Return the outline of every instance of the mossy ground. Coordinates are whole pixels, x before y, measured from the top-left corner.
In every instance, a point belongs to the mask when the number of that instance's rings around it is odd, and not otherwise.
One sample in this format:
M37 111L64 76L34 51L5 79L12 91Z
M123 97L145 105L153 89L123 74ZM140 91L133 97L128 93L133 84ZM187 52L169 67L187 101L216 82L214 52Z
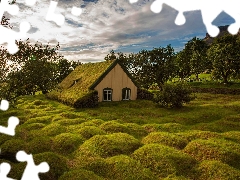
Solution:
M20 97L15 107L0 113L0 125L5 125L9 116L16 116L21 120L16 129L16 135L12 137L0 134L1 162L10 162L12 169L8 177L19 179L25 166L25 163L18 163L14 156L20 149L33 154L36 164L46 160L50 164L51 172L40 175L41 179L88 179L130 180L137 179L194 179L198 180L209 179L239 179L240 175L240 95L196 94L197 98L193 101L180 109L160 108L150 101L145 100L101 103L98 108L90 109L76 109L48 99L41 95Z

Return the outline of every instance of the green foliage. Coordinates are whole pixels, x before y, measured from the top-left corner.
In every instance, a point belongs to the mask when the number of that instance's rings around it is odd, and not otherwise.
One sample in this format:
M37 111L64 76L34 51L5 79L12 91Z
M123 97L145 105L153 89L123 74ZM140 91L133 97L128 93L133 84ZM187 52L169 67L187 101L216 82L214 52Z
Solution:
M100 177L95 174L94 173L94 172L82 169L77 169L79 170L74 170L66 172L58 179L61 180L81 180L79 179L84 180L104 180L104 179Z
M139 99L152 100L154 96L154 94L145 89L142 89L138 88L137 91L137 99Z
M131 180L135 179L142 180L152 180L156 179L156 178L150 170L143 167L140 162L137 161L133 159L128 156L124 155L120 155L118 156L114 156L106 159L107 164L107 168L108 170L106 175L107 179L122 180Z
M215 180L224 179L233 180L240 179L240 170L238 170L230 166L219 161L214 161L216 160L211 161L209 160L204 160L206 161L202 161L197 169L198 173L198 174L197 178L200 180Z
M240 52L239 54L240 43L239 39L237 35L233 36L233 35L226 34L226 35L216 39L212 44L209 50L208 51L208 60L209 58L212 62L213 66L213 71L212 73L215 78L223 80L224 83L228 83L229 77L235 77L239 74L240 64Z
M170 174L175 174L178 176L182 175L185 176L191 176L192 170L194 166L196 163L194 159L190 156L181 152L181 151L177 150L174 148L158 144L148 144L136 150L132 155L133 159L137 160L145 167L151 169L152 172L160 178L161 177L162 178L166 177Z
M192 96L191 95L192 92L189 86L185 84L181 83L177 83L175 84L166 84L162 86L162 91L161 91L155 95L157 96L154 98L154 102L155 102L161 106L168 107L182 107L184 103L188 103L195 98Z
M116 133L120 132L124 133L128 133L130 132L128 128L126 126L115 121L109 121L107 122L106 122L100 125L100 128L108 133Z
M98 155L102 157L107 157L122 154L129 154L141 146L141 143L136 139L132 136L129 135L125 133L112 133L114 134L104 135L96 135L91 138L87 140L82 144L78 150L78 152L85 151Z

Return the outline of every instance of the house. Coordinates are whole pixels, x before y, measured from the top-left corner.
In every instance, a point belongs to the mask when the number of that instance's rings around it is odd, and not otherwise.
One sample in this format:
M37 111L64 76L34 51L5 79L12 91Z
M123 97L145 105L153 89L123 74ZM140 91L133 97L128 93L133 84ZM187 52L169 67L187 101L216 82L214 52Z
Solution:
M56 99L64 103L69 104L74 106L78 100L78 103L84 99L88 98L83 104L91 101L94 95L89 95L94 92L98 97L98 102L107 101L137 100L137 92L138 86L131 75L122 64L117 60L112 61L107 61L96 63L87 63L79 66L72 72L59 84L59 88L49 93L48 96L53 99Z

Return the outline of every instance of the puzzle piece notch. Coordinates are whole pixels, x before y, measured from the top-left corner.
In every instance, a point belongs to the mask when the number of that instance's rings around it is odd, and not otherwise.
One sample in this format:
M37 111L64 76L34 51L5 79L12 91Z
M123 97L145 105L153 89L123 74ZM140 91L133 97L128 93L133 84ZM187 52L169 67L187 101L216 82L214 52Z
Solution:
M62 14L55 14L54 12L57 6L58 2L52 1L51 0L50 5L45 19L48 21L53 21L58 25L60 26L64 24L65 18Z
M234 18L236 22L230 25L227 31L233 35L234 35L238 33L240 26L240 14L238 8L240 5L240 1L238 0L233 0L230 2L226 2L225 0L213 1L210 2L206 1L180 0L182 1L176 0L155 0L151 5L150 9L155 13L160 13L162 9L162 5L165 4L175 9L179 12L175 20L175 24L178 25L183 25L186 21L185 16L184 18L183 12L189 11L200 10L201 10L203 22L206 28L209 35L213 37L215 37L219 34L220 30L217 26L212 25L212 23L217 16L223 11L224 11L233 18ZM129 0L130 3L134 3L139 1L138 0ZM217 5L215 9L211 8L216 4L214 3L218 3L218 7Z
M13 54L17 52L18 51L18 47L15 43L15 40L17 40L25 37L27 32L28 32L30 28L30 24L27 22L22 22L20 25L20 32L16 32L12 30L2 26L0 26L0 44L4 44L2 43L6 42L8 43L7 48L10 54ZM7 33L7 37L6 35Z
M17 117L11 116L8 120L8 127L6 127L0 126L0 133L2 133L13 136L15 135L15 129L16 127L19 123L19 119Z
M73 6L71 11L72 15L76 16L80 16L82 12L82 9L80 8L78 8L74 6L74 8Z
M50 168L47 162L43 162L36 166L34 162L32 154L28 154L24 151L19 151L16 155L16 159L20 162L27 162L27 165L23 173L21 180L29 180L30 177L31 179L32 180L40 180L38 174L39 173L43 173L48 172Z
M2 17L5 11L6 11L12 15L14 15L18 14L19 10L19 7L16 5L9 4L8 0L1 0L0 5L0 17L2 20Z
M6 162L0 164L0 180L16 180L8 177L7 176L10 171L11 167L12 166L8 163L4 163Z
M25 2L27 6L31 6L35 5L36 1L37 0L25 0Z
M6 100L1 100L0 108L3 112L4 111L8 110L9 106L9 102Z

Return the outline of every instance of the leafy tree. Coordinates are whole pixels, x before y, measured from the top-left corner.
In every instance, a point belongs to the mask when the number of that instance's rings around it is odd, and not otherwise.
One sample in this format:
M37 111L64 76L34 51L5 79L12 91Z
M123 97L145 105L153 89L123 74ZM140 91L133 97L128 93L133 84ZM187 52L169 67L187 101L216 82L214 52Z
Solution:
M58 72L59 76L58 74L57 82L60 82L66 77L79 65L82 65L80 64L82 63L73 61L69 61L66 59L60 59L58 63Z
M116 60L117 57L113 49L112 51L111 49L110 53L111 54L109 54L104 58L106 61L111 60L109 61Z
M174 50L171 46L171 45L166 46L168 47L163 47L155 48L152 50L142 50L138 53L134 54L135 53L132 53L127 56L125 55L122 59L123 63L127 68L128 70L142 87L147 89L153 84L157 83L160 88L166 81L170 78L174 77L175 71L176 68L174 59L175 57Z
M194 37L194 38L187 42L187 43L183 52L185 57L188 58L189 63L191 70L191 74L195 74L197 80L199 79L198 76L201 73L210 68L211 68L211 63L207 58L207 52L208 46L205 41L202 40L198 38ZM185 66L186 69L189 67Z
M59 75L58 72L58 63L63 57L59 55L57 51L60 47L59 44L52 48L48 45L43 45L39 43L31 44L28 39L25 41L15 41L19 47L19 51L14 54L10 54L6 53L6 56L3 56L4 60L9 59L12 63L12 65L5 80L2 81L2 88L1 97L11 100L21 95L33 94L37 91L41 91L45 94L46 93L55 87L58 82Z
M219 79L223 79L224 84L225 83L229 83L228 82L229 77L235 77L239 74L240 66L240 53L239 51L240 47L240 43L239 39L237 35L234 36L229 34L225 34L225 35L219 38L216 38L215 40L208 51L208 57L212 62L213 67L213 71L212 73L215 78Z
M175 61L177 69L176 71L176 75L180 77L182 79L190 76L191 75L191 71L190 60L189 54L186 53L184 48L184 50L183 50L178 53L177 53Z

